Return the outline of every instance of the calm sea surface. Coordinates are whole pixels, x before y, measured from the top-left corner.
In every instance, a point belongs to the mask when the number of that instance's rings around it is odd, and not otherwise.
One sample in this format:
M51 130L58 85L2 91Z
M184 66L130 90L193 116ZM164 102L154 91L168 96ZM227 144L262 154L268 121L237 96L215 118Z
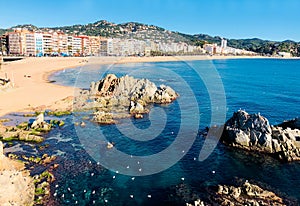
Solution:
M84 67L57 72L49 78L58 84L83 88L89 88L90 82L100 80L106 73L114 73L119 76L127 74L139 78L147 78L158 85L164 84L172 87L180 94L180 98L170 105L154 105L153 109L160 109L157 118L166 118L164 125L156 125L162 128L156 138L146 141L140 141L130 138L118 129L116 125L99 126L85 119L89 117L91 112L76 113L72 116L64 117L66 125L47 134L44 144L50 144L47 148L41 151L38 145L34 148L26 144L18 144L7 150L23 154L30 154L45 153L59 155L57 162L61 165L55 173L57 179L51 190L52 196L49 204L74 205L182 205L194 195L206 199L206 190L208 186L220 184L230 184L236 178L253 180L280 194L300 200L300 163L281 163L266 156L252 156L241 151L237 151L218 144L209 157L203 161L197 160L204 141L203 137L193 131L193 124L185 123L199 118L198 131L212 124L211 112L224 107L228 120L233 112L241 108L250 113L257 112L268 118L271 124L276 124L300 115L300 60L244 59L229 60L150 63L103 65L96 68ZM156 174L144 176L124 175L115 169L108 170L101 166L101 158L106 155L106 141L115 142L115 148L130 156L148 156L161 152L172 145L181 127L186 128L185 132L186 138L194 136L195 140L189 151L185 151L182 159L169 168ZM144 119L130 121L138 130L133 132L129 126L128 132L136 137L143 136L150 136L156 131L147 129L157 122L151 122L151 116L146 115ZM224 96L227 100L212 108L211 101L215 95ZM186 183L185 196L175 188L182 183ZM74 122L85 121L86 127L75 126ZM127 120L120 120L119 124L124 125L129 124ZM20 116L12 114L18 122L22 120ZM122 159L119 165L128 163ZM212 75L215 71L220 76ZM138 162L142 167L144 162Z

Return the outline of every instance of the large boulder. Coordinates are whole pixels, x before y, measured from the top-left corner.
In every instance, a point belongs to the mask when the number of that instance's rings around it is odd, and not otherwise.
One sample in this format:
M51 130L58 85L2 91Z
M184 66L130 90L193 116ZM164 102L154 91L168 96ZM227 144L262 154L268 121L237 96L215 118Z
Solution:
M253 151L263 152L271 155L281 160L287 161L300 160L300 129L292 129L288 127L284 128L279 126L271 126L268 120L264 117L259 114L249 114L245 111L239 110L233 114L233 116L226 122L222 138L223 142L231 146Z

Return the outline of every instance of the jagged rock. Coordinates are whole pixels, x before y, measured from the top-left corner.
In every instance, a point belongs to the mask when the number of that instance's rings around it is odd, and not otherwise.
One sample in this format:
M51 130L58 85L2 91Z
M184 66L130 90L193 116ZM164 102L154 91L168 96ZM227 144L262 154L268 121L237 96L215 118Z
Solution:
M41 127L40 126L43 122L44 124L44 113L39 114L36 118L36 120L32 123L31 128Z
M218 185L218 189L214 191L214 192L211 196L210 200L215 204L222 205L279 205L285 205L284 201L283 199L272 192L264 189L254 184L249 183L248 181L244 181L240 186L238 186Z
M247 150L263 152L271 155L283 160L287 161L300 160L300 130L296 129L292 129L288 127L284 129L284 128L277 126L270 126L268 120L264 117L259 114L249 114L242 110L238 110L240 111L235 112L231 118L226 122L224 132L222 136L222 140L226 143L232 146L242 148Z
M116 122L113 120L113 116L112 113L107 113L102 111L98 111L94 113L93 121L103 124L112 124Z
M278 126L286 129L287 128L296 129L300 129L300 119L298 118L294 118L296 119L288 120L287 120L282 123L276 126Z
M158 87L152 82L147 79L139 79L126 75L119 78L113 74L107 74L106 77L97 82L92 82L89 91L81 90L75 100L75 108L80 109L96 109L93 120L99 123L109 124L110 123L114 123L113 118L127 117L126 113L141 118L144 116L138 114L149 113L149 105L156 103L161 104L170 103L176 99L178 95L173 89L168 86L162 85Z

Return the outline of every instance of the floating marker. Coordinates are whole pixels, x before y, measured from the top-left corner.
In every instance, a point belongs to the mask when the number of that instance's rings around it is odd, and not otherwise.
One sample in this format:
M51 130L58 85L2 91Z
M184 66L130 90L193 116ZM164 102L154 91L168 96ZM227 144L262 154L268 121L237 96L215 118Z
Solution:
M95 194L95 190L94 191L93 189L92 194Z
M140 164L139 160L137 163L138 164Z
M132 195L130 195L130 198L134 198L134 196Z
M115 177L117 176L113 176L113 179L117 178Z
M95 204L95 200L93 200L93 204Z
M89 165L90 164L93 162L89 161Z
M148 199L149 198L153 197L151 195L147 195Z
M183 181L186 179L183 177L180 179Z
M183 153L186 151L182 150L182 154Z
M86 192L85 188L83 192L86 193Z
M72 197L75 197L75 194L72 194Z
M94 173L91 173L91 176L94 176Z
M131 181L135 180L135 177L130 178L133 180Z
M129 169L129 165L125 168Z
M212 173L215 174L215 171L213 169Z
M116 171L117 175L119 172L120 171Z
M55 185L56 188L60 186L59 185Z
M64 194L63 193L61 197L64 198Z
M109 201L105 199L104 201L107 203Z
M71 191L71 189L69 188L66 189L69 191Z
M75 201L75 204L78 204L78 201Z
M142 168L139 168L140 173L142 170Z
M97 162L97 165L100 165L100 162Z
M57 193L54 193L53 196L56 197L57 195Z

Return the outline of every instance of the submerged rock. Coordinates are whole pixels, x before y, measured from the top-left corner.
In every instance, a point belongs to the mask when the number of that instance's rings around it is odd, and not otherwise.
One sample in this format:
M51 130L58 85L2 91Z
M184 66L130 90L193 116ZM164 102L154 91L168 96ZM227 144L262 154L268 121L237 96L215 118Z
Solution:
M258 205L256 206L263 205L278 205L278 206L282 205L286 205L286 204L282 198L278 196L274 193L270 191L266 190L262 188L257 185L249 183L248 181L244 181L240 186L222 185L218 185L217 189L213 190L210 200L215 204L220 205Z
M222 137L223 142L231 146L245 149L247 150L263 152L271 155L281 160L289 161L296 160L300 160L300 130L296 129L284 128L277 126L271 126L268 120L264 117L259 114L248 114L246 111L240 110L235 112L231 118L226 122L224 131Z
M128 114L140 118L144 116L140 114L149 113L149 106L154 103L161 104L171 103L173 101L179 96L171 87L163 85L157 86L152 82L147 79L137 79L127 75L119 78L113 74L107 74L106 77L97 82L92 82L89 91L85 90L80 91L78 96L75 99L74 108L78 110L85 109L96 109L93 120L99 123L108 124L115 123L115 119L128 117Z

